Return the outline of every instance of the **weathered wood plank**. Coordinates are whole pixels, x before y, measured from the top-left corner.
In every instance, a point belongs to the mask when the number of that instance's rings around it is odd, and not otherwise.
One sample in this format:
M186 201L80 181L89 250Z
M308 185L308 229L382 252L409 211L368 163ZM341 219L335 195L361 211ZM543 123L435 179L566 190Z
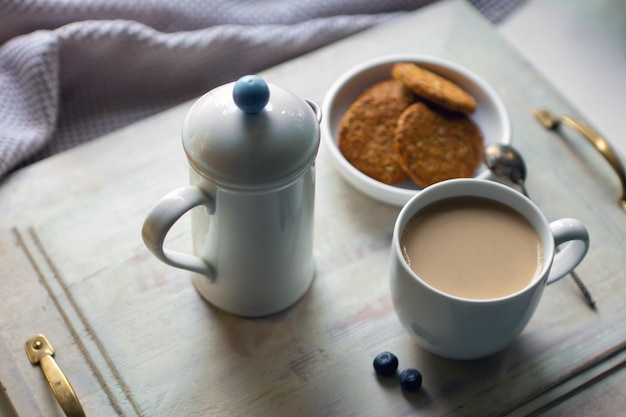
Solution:
M22 170L6 180L0 188L1 225L9 230L2 237L0 293L10 295L0 308L0 350L5 361L0 361L0 379L20 415L54 415L55 405L38 369L31 368L22 349L23 341L42 330L58 348L58 355L91 416L254 415L411 415L418 409L421 415L502 415L526 408L537 409L568 393L570 388L555 396L541 396L562 387L580 387L626 339L623 242L626 235L626 218L614 202L616 187L609 167L588 162L596 153L574 135L567 144L539 126L532 118L532 109L541 106L576 114L540 74L508 47L491 26L464 2L453 1L426 8L407 19L359 35L265 72L266 78L320 103L333 80L347 69L363 60L390 53L428 53L455 60L480 74L499 91L511 115L514 143L527 158L530 193L549 218L578 217L589 225L593 248L578 270L598 301L598 313L588 310L573 283L565 279L547 289L534 319L517 341L500 353L480 361L450 361L425 353L408 338L394 315L388 291L387 264L391 232L398 208L376 202L358 193L338 176L323 145L317 160L315 247L318 274L310 291L296 306L282 313L262 319L243 319L218 311L199 298L191 284L191 274L162 265L144 249L139 232L145 215L153 203L171 189L187 184L187 167L178 136L189 103ZM379 350L394 350L404 367L418 367L425 376L424 389L416 395L403 394L395 381L376 378L370 363ZM172 232L170 246L190 249L186 218Z

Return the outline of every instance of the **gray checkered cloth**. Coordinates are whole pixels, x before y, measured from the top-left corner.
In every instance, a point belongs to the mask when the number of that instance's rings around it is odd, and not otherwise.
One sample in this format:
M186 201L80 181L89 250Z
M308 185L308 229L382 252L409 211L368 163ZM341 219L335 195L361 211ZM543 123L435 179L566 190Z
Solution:
M200 95L216 86L248 73L254 73L357 32L397 17L436 0L256 0L191 0L180 2L168 0L0 0L0 178L21 167L94 138ZM473 4L491 21L497 21L513 8L519 0L471 0Z

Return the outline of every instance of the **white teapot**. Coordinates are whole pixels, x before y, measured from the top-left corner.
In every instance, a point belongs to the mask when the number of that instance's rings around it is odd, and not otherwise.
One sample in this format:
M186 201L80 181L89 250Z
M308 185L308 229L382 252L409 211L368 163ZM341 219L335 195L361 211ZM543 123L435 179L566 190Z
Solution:
M169 265L195 272L193 281L199 293L208 301L219 308L237 315L256 317L275 313L292 305L306 293L315 275L315 265L313 257L313 222L315 183L315 158L319 147L321 111L318 106L256 76L246 76L235 82L220 86L203 95L188 112L182 131L182 141L190 166L190 185L173 191L160 200L149 212L143 224L142 237L148 249L159 259ZM171 226L189 210L191 214L193 255L164 248L164 240Z

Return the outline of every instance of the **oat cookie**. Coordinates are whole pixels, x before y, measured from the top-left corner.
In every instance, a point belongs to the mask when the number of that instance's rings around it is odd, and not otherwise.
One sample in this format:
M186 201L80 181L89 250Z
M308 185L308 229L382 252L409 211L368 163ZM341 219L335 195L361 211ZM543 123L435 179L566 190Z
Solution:
M471 177L480 163L483 144L482 134L473 121L464 115L432 107L423 102L417 102L408 107L399 118L395 134L396 148L399 154L400 163L413 181L421 187L426 187L437 182L452 178Z
M455 83L445 78L412 63L396 63L392 69L392 76L403 83L419 96L424 99L439 105L446 109L466 114L470 114L474 112L476 108L476 102L473 97Z
M404 110L415 100L412 92L397 80L389 79L378 83L364 91L351 106L340 122L338 137L339 148L348 161L363 173L381 182L388 184L393 184L407 180L408 176L399 163L394 138L397 120Z

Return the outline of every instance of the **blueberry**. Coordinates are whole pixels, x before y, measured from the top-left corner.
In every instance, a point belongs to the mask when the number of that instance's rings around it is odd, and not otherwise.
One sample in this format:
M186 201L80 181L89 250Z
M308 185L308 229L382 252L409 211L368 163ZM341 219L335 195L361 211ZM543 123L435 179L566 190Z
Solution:
M390 376L394 375L398 367L398 360L396 356L392 353L386 351L377 355L374 360L373 365L375 369L377 374L385 376Z
M422 384L422 377L421 373L417 370L413 368L409 368L402 371L399 376L399 381L402 388L407 391L415 392L419 390Z
M240 109L246 113L258 113L265 107L269 100L269 88L266 82L261 77L254 75L248 75L241 78L234 84L233 91L233 99L235 103Z

